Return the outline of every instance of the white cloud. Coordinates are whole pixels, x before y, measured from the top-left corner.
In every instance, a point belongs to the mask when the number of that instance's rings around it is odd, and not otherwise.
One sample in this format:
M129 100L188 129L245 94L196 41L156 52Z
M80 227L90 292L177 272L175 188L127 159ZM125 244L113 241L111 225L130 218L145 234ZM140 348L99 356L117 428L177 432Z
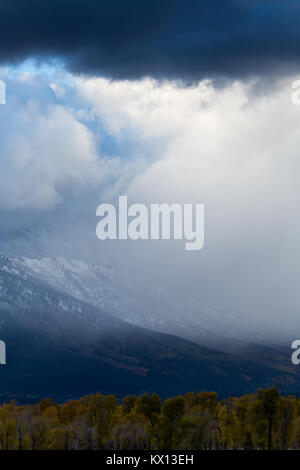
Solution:
M77 80L77 90L92 108L92 113L104 122L108 130L117 139L129 134L143 152L143 158L149 163L145 172L133 176L127 192L133 201L200 202L206 204L206 247L197 259L183 254L181 245L176 249L173 244L151 246L149 255L135 246L129 253L137 256L137 262L182 289L189 288L207 300L224 307L256 316L264 315L280 322L284 310L286 319L297 318L300 305L298 293L298 281L300 273L300 259L298 245L300 226L297 215L300 203L299 177L300 109L291 102L291 79L278 83L263 84L264 91L258 89L257 83L229 83L222 88L217 88L210 82L203 82L194 87L185 88L175 83L158 83L149 79L137 82L110 82L104 79Z
M109 247L116 264L122 263L183 293L199 297L203 303L213 304L222 309L278 323L297 321L300 305L298 281L300 277L300 258L298 246L300 235L298 215L300 202L299 175L300 108L291 103L291 80L277 83L229 83L220 89L208 81L186 89L178 83L161 83L147 79L133 82L75 78L75 89L69 83L52 87L57 95L57 102L40 91L38 97L14 102L12 110L1 108L0 127L2 134L0 160L0 208L54 208L65 198L72 200L73 195L87 194L83 216L93 218L99 200L95 201L95 194L101 186L110 186L116 195L127 193L132 202L200 202L206 205L206 242L204 250L196 254L186 253L180 242L115 243ZM72 243L97 260L98 252L104 252L108 247L93 238L83 224L80 236L72 231ZM99 127L122 154L123 161L115 157L109 160L99 156Z
M2 132L0 162L1 169L0 176L0 209L51 209L61 202L66 194L70 195L87 192L96 187L100 186L102 181L107 177L113 164L100 156L95 137L91 131L84 124L79 121L70 109L49 99L48 95L43 91L36 99L34 94L27 96L25 100L21 101L17 93L10 98L10 102L6 106L1 108L0 125ZM30 81L30 77L26 77L26 81Z

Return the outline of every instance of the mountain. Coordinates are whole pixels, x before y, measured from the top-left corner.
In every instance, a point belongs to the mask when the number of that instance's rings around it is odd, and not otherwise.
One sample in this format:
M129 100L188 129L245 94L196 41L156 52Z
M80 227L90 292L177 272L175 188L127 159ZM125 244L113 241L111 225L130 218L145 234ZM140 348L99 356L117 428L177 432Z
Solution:
M2 266L17 271L22 278L28 276L42 281L56 290L109 313L121 319L134 325L162 332L176 335L220 351L230 352L247 342L255 340L264 343L270 342L270 338L279 343L290 338L283 331L279 332L272 327L251 322L251 318L242 320L230 314L218 311L211 306L204 306L190 298L183 298L175 292L169 291L158 286L152 286L134 274L118 268L88 264L81 261L49 257L38 258L18 257L12 257L5 255L0 255L0 271Z
M114 393L120 396L130 393L157 392L164 397L189 391L216 390L222 397L254 391L260 386L267 386L282 382L288 392L295 392L299 388L300 378L296 367L292 367L286 355L286 364L277 367L269 361L262 363L219 352L173 335L158 332L131 324L102 309L78 299L78 292L71 295L65 293L64 277L59 278L52 272L54 282L50 282L50 274L36 270L36 260L17 259L2 255L0 261L0 338L7 343L7 365L0 367L0 400L15 398L21 402L27 402L50 396L58 400L64 400L95 392ZM107 280L111 274L104 269L95 267L97 276ZM69 262L60 260L58 264L67 266L70 274ZM61 291L53 286L61 282Z
M18 272L21 277L29 276L42 281L56 290L110 313L123 320L136 325L165 332L176 333L187 330L195 331L196 327L200 336L205 336L210 334L203 326L199 327L186 317L186 305L166 290L158 287L152 288L147 285L140 279L120 269L107 266L92 265L75 260L68 260L60 258L31 258L21 257L15 258L0 254L0 271L3 265L5 269L12 269Z

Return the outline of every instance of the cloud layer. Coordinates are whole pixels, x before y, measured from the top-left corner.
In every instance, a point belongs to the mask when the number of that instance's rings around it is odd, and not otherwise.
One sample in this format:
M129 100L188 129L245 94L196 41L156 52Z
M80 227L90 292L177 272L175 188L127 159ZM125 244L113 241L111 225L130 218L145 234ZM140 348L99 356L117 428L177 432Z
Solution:
M300 0L228 0L224 3L217 0L147 0L143 1L137 0L53 0L46 2L35 0L2 0L0 4L0 62L5 63L19 62L31 56L40 59L60 59L73 71L116 78L136 78L146 76L161 78L178 78L191 81L214 76L237 77L270 73L288 73L299 69L300 27Z
M109 161L100 154L96 137L86 125L78 119L75 112L64 104L59 103L48 84L31 76L20 76L15 82L9 82L9 98L8 103L0 108L0 126L1 132L0 155L0 210L46 210L53 209L67 199L91 192L95 188L99 191L101 184L114 170L114 163Z
M122 249L126 250L129 261L135 269L139 267L181 292L195 296L201 301L246 317L261 319L279 325L297 322L299 308L298 283L300 268L298 241L300 234L300 224L297 216L300 199L298 176L300 169L298 154L300 135L300 108L291 102L291 80L274 83L250 83L234 82L221 89L216 88L211 81L204 81L193 87L180 87L175 83L160 84L150 80L134 82L110 82L104 79L77 80L78 92L91 107L91 112L101 120L117 140L124 134L132 136L139 148L143 148L143 159L148 162L146 170L132 177L127 190L131 201L148 203L169 202L202 202L206 208L206 243L203 251L196 255L185 252L180 242L143 242L117 247L118 259L122 259Z
M300 169L298 152L300 136L300 108L292 103L291 79L277 81L229 82L222 88L216 87L213 81L202 81L194 86L181 86L175 82L146 79L134 81L112 81L102 78L91 79L75 78L72 83L65 79L53 86L45 80L21 77L17 83L8 83L8 104L0 108L1 149L0 154L0 212L2 228L30 229L30 243L22 254L68 256L101 263L105 261L125 268L162 286L170 287L187 298L197 298L199 303L237 314L242 318L262 319L269 323L298 325L300 264L299 253L300 224L298 218L300 199L298 176ZM96 207L101 202L114 202L120 194L128 194L129 202L156 203L165 202L204 203L206 208L205 231L206 244L203 251L191 254L186 252L182 241L100 242L96 237ZM113 149L109 158L105 157L104 146ZM14 241L9 233L7 239Z

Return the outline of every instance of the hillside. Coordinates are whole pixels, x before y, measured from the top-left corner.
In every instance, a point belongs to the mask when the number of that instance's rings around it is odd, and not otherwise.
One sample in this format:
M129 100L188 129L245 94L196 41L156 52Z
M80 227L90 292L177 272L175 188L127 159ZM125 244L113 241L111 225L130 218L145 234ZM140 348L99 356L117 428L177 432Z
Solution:
M261 363L213 350L179 337L136 326L122 320L117 317L55 289L44 280L22 272L11 264L1 265L0 278L1 339L7 342L7 365L0 368L0 395L2 400L15 397L20 401L34 400L48 396L62 400L98 391L123 395L128 393L157 392L164 396L200 390L215 390L222 396L247 393L261 386L271 386L282 380L287 391L296 391L300 384L300 377L296 368L289 365L289 356L286 361L286 367L277 368L269 362Z

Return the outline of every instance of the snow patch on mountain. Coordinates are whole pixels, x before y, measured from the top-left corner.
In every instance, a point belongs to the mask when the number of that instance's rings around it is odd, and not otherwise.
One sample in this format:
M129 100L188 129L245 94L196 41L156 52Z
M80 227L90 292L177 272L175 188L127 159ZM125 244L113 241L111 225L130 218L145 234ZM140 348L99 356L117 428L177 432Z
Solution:
M231 314L225 314L210 306L199 305L195 299L183 298L168 290L158 287L150 287L144 281L121 269L108 266L91 265L81 261L49 257L38 258L14 257L0 254L0 302L5 302L13 294L7 291L8 287L1 283L1 277L6 274L14 276L15 287L13 295L20 297L19 303L30 303L35 294L34 290L23 286L21 281L32 279L83 303L88 304L132 324L159 331L181 335L196 340L204 340L212 335L220 337L234 337L240 339L263 339L269 330L265 325L251 324L251 318L246 322L236 318ZM71 306L60 304L60 310L67 310ZM47 304L47 297L45 293L42 304Z

